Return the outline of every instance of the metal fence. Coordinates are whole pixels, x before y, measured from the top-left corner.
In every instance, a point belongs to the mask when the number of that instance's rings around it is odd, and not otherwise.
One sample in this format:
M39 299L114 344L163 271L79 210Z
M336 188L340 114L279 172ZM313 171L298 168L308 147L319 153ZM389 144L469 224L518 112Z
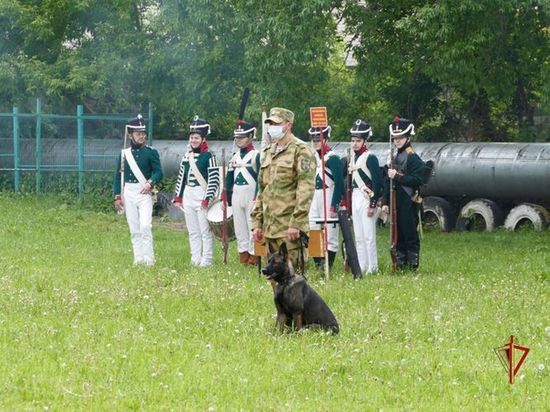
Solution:
M114 172L115 159L119 156L119 150L113 150L112 139L120 139L120 145L113 145L122 149L123 144L125 121L136 114L126 114L110 115L85 113L82 105L76 106L76 114L51 114L43 112L41 99L37 99L35 113L22 113L15 105L11 113L0 113L0 173L4 174L4 180L8 179L13 181L13 189L20 194L22 190L22 179L30 173L34 174L34 191L41 194L44 189L44 178L53 174L68 173L76 176L78 195L82 196L85 190L85 175L92 173L105 173L105 166L96 167L98 162L109 162L114 166L110 169ZM152 144L153 128L153 116L152 107L149 103L147 116L143 116L147 122L148 144ZM52 155L55 150L56 142L66 148L62 157ZM108 145L105 139L111 139ZM11 128L11 137L8 136Z

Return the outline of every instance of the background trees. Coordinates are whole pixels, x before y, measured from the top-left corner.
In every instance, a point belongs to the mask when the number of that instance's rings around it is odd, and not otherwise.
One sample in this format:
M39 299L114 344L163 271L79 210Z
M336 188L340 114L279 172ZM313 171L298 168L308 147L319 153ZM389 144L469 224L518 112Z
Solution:
M144 110L149 101L155 106L156 137L173 138L197 113L210 119L218 138L229 138L243 87L252 89L247 116L259 121L262 106L282 105L293 109L297 114L296 129L303 136L308 126L308 107L326 104L334 127L333 139L346 138L352 122L358 117L368 118L374 126L375 139L385 139L387 124L397 112L416 121L420 140L547 140L550 104L548 12L541 2L512 0L465 0L461 1L393 0L366 1L354 0L156 0L43 0L0 0L0 110L8 111L14 103L25 108L34 97L44 98L46 111L55 112L72 111L77 103L83 103L88 112L129 113ZM357 63L350 68L345 65L346 53L352 53Z

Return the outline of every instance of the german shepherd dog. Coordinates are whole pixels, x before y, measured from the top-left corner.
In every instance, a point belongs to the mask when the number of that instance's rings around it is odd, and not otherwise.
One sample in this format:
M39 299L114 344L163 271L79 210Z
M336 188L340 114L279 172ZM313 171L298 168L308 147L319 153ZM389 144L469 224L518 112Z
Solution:
M270 254L268 265L261 271L267 279L275 282L274 291L274 300L277 312L276 326L282 331L287 327L293 327L297 332L303 328L316 327L331 330L334 335L339 334L339 325L333 313L325 302L307 282L305 278L295 274L292 266L288 259L288 251L284 242L278 252Z

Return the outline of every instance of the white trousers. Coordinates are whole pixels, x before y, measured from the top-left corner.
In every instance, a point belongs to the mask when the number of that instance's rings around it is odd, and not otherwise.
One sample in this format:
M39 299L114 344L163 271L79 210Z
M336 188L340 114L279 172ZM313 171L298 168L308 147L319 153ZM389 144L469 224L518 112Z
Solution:
M235 234L237 241L238 253L248 252L250 254L254 254L254 246L252 234L252 224L251 213L254 205L253 201L255 193L255 187L251 185L234 185L232 199L232 203L233 219Z
M315 221L319 221L324 219L323 200L323 189L315 190L309 213L310 229L318 230L322 228L323 224L316 224ZM328 224L328 230L327 247L329 251L336 252L338 251L339 243L339 229L338 225ZM333 188L326 188L326 203L327 219L329 218L330 202L333 195Z
M358 258L362 273L375 273L378 269L377 251L376 240L376 223L380 210L378 207L372 217L368 217L367 212L370 201L357 187L352 193L352 217Z
M186 186L184 190L183 204L185 219L188 232L191 254L191 265L204 267L212 265L213 257L213 235L207 220L207 211L201 208L201 204L205 193L201 186L190 187Z
M153 265L155 261L153 247L152 224L152 219L153 203L151 194L141 194L142 185L139 183L125 183L124 188L124 205L126 217L131 235L134 257L134 264L138 264Z

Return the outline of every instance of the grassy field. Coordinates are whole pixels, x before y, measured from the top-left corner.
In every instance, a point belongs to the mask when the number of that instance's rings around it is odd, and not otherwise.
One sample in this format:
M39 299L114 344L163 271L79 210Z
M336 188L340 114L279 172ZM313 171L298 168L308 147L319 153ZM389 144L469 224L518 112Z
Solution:
M170 221L156 220L154 229L157 264L154 268L132 268L131 246L125 218L113 214L97 213L59 203L54 199L19 198L0 194L0 391L0 410L306 410L547 410L550 403L550 233L425 233L420 272L394 275L383 269L379 275L355 281L341 271L339 259L328 283L310 269L309 281L335 312L342 329L338 337L310 331L299 334L278 334L275 329L271 286L254 271L237 265L233 243L230 264L223 266L218 243L215 267L201 270L190 266L186 234ZM492 349L505 343L511 334L531 351L513 386ZM378 248L382 268L389 268L388 232L380 229Z

